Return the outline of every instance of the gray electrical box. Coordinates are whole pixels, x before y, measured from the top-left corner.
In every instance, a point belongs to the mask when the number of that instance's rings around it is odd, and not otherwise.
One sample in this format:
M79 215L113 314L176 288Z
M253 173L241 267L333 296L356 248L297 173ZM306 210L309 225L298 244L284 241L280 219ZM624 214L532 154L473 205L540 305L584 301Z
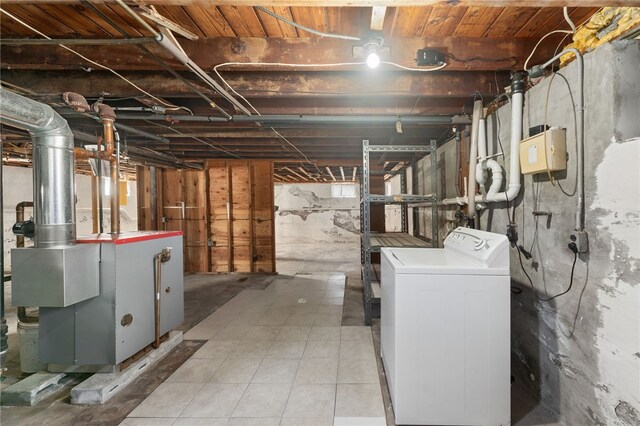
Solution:
M41 362L49 364L50 371L64 371L66 366L115 366L133 355L153 342L155 337L155 322L154 309L156 265L153 258L165 248L172 248L171 259L161 265L160 332L164 334L182 323L184 315L183 270L183 245L181 232L150 231L125 233L116 237L106 234L78 239L78 245L100 249L95 261L100 261L100 293L97 297L63 308L40 308L39 346Z
M100 248L96 245L75 245L70 246L47 248L16 248L11 251L12 271L12 306L51 307L66 307L97 296L99 292L98 252Z

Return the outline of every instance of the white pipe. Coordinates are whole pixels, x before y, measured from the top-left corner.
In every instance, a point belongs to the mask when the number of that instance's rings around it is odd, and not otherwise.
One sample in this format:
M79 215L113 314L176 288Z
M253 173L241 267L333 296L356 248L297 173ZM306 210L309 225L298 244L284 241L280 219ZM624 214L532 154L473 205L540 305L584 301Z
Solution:
M486 126L486 121L483 117L479 120L478 137L478 155L481 161L485 161L487 158L487 149Z
M474 102L473 115L472 129L470 150L469 167L468 194L475 194L476 178L476 166L478 151L478 145L479 123L482 114L483 104L482 100L478 100ZM468 203L467 217L474 218L476 212L475 203L472 198Z
M517 72L514 76L511 86L512 93L511 100L512 107L511 122L510 166L509 175L509 183L506 191L498 193L492 193L491 191L485 195L477 195L473 198L472 203L479 202L496 202L513 201L519 193L521 187L520 178L519 146L522 138L523 116L524 86L524 76ZM463 205L469 203L469 196L465 197L459 197L442 200L440 204L447 205Z
M496 160L490 159L484 162L487 168L491 170L492 179L492 183L487 193L487 198L491 197L499 192L502 186L504 176L502 168L500 164Z
M476 180L480 185L484 185L486 182L488 177L486 159L487 161L487 153L486 122L484 118L479 120L478 148L479 162L476 166Z

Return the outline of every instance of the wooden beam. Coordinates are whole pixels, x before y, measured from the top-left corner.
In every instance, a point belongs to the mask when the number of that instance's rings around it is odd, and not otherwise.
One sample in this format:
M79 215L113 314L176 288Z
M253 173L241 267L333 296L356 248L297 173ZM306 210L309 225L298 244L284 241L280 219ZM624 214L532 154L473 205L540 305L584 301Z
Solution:
M331 168L327 166L326 169L333 180L334 181L336 181L336 179L333 173L332 172Z
M424 6L447 4L456 5L452 7L560 7L564 6L579 7L624 6L637 6L637 0L457 0L453 1L449 0L326 0L322 2L322 7L362 7L385 6L389 7ZM315 0L270 0L268 5L279 7L299 6L314 7L319 3ZM165 6L172 5L201 5L206 2L202 0L145 0L145 3ZM255 6L255 0L216 0L215 5L248 6ZM29 4L75 4L78 0L31 0ZM24 3L24 0L3 0L4 4ZM115 0L94 0L93 3L115 3Z
M485 97L496 93L496 74L489 72L387 73L379 69L380 73L358 72L314 72L286 73L276 72L235 74L228 76L227 82L237 91L248 97L257 96L269 98L347 97L356 95L373 99L388 95L393 96L445 98L467 98L477 91ZM140 92L129 84L111 73L97 72L85 73L2 70L2 80L23 87L29 87L33 92L41 94L57 94L69 91L73 91L88 97L95 97L105 95L120 97L139 96ZM196 96L192 90L174 77L159 73L138 73L122 72L123 76L156 96L171 98ZM196 81L192 81L193 85L213 96L209 88ZM508 76L501 74L497 76L499 86L507 85Z
M350 63L358 61L353 59L353 47L362 43L355 41L327 38L243 38L218 37L194 41L182 40L181 45L192 60L204 70L211 70L214 66L227 62L238 62L246 65L223 66L218 70L225 76L236 70L276 69L281 71L284 67L245 64L253 62L265 63L320 64ZM520 69L537 40L522 38L463 38L414 37L410 38L395 38L384 41L391 51L391 57L385 59L403 66L416 68L415 60L418 49L429 48L436 49L461 59L475 57L486 58L492 61L475 60L466 62L448 60L447 70L475 70ZM97 69L95 65L79 59L76 55L62 48L53 46L23 46L7 45L2 48L2 69L76 70L81 67ZM99 48L75 45L73 49L93 60L117 70L165 71L160 65L143 54L134 46L106 46ZM148 45L149 49L164 59L177 70L187 69L160 46ZM556 44L540 46L539 58L547 58L552 54ZM336 67L336 69L367 69L366 65L346 67ZM380 69L400 70L383 64ZM287 71L296 70L288 66Z
M382 31L384 23L387 6L373 6L372 9L370 29L374 31Z

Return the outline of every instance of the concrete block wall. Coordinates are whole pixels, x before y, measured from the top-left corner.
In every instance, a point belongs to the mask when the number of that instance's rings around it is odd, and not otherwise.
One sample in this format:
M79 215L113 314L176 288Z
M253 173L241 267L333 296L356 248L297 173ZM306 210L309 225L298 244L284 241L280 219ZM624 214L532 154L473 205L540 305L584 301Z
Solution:
M549 422L557 421L569 425L640 425L640 167L640 42L622 41L602 46L585 56L585 159L586 227L589 237L590 253L579 256L576 263L572 288L567 294L549 302L540 301L534 296L514 248L510 253L512 284L523 292L512 296L512 372L516 380L531 390L550 412ZM481 229L505 234L513 207L520 243L533 254L532 260L521 259L539 295L554 295L566 289L569 284L573 253L566 248L575 224L576 200L576 130L573 103L577 103L577 63L573 62L561 70L552 82L547 119L549 125L567 127L568 170L557 174L555 187L545 175L523 177L521 193L507 211L507 203L493 204L481 213ZM511 106L507 103L488 119L489 154L500 152L498 136L505 151L504 163L508 174ZM547 89L551 79L547 77L525 93L524 129L543 123ZM446 142L438 152L439 176L443 176L441 197L455 196L455 140ZM417 166L422 169L421 188L429 188L429 160L424 160ZM532 213L533 209L551 212L551 220L539 219L537 227ZM441 229L453 209L441 211Z

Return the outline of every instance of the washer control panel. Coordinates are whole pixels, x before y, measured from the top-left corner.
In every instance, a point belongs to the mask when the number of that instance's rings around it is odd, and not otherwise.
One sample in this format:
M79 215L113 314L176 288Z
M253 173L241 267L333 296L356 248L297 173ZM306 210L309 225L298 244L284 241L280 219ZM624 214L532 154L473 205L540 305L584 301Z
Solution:
M487 267L509 267L509 245L507 237L504 235L468 228L459 227L448 235L444 242L444 249L480 265Z

